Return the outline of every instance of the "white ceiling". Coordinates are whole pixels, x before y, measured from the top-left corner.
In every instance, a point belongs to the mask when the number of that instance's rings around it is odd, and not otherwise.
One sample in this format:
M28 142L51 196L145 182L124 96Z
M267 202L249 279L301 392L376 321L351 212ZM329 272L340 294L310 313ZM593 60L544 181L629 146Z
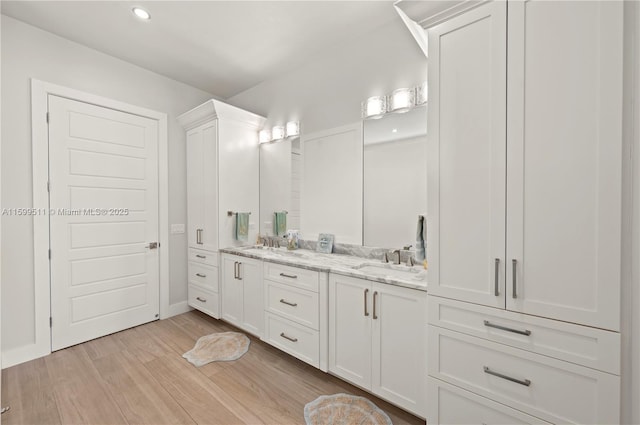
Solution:
M203 90L222 98L227 98L298 66L346 40L372 31L396 17L391 1L103 1L1 1L1 13L45 30ZM151 20L146 22L138 20L130 11L134 5L142 6L151 13Z

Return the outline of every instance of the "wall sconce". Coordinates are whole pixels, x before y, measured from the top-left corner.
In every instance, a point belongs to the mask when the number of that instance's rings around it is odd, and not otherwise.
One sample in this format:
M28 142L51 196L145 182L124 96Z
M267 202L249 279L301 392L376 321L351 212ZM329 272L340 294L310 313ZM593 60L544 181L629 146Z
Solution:
M264 129L259 132L259 142L260 144L278 141L285 139L292 138L300 135L300 125L299 121L290 121L286 123L286 126L275 126L270 129Z
M388 112L403 113L408 112L415 104L415 96L416 88L401 88L393 91L390 97Z
M300 132L300 126L299 121L291 121L286 123L286 137L292 137L299 136Z
M283 139L285 136L285 127L283 126L274 126L272 129L272 140L276 141L279 140Z
M381 118L387 111L387 100L385 96L372 96L362 103L362 118L369 119L377 119Z
M419 85L416 89L416 100L415 102L416 106L419 106L427 103L428 99L428 86L426 81Z
M259 143L261 144L270 142L272 140L271 135L271 131L268 129L264 129L259 132Z

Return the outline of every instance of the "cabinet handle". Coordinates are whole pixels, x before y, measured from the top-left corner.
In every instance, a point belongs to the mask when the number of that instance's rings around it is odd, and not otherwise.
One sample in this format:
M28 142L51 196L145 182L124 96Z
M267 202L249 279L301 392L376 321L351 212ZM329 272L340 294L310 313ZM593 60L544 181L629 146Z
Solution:
M203 244L202 239L202 235L203 229L197 229L196 236L197 236L197 240L196 243L201 245Z
M285 300L286 299L280 299L280 303L281 303L294 307L298 306L297 305L297 303L293 303Z
M378 319L378 316L376 314L376 300L378 293L377 291L374 291L373 296L373 318L374 320Z
M237 270L238 280L242 280L241 271L241 267L242 263L240 262L238 262L237 265Z
M494 264L494 293L495 297L500 295L499 290L499 269L500 259L496 257Z
M291 275L283 273L280 273L280 276L294 279L297 279L297 275Z
M528 379L526 379L522 380L505 375L491 370L488 366L484 366L484 372L490 375L492 375L512 382L525 386L530 386L532 382Z
M238 263L236 262L234 262L234 279L238 279L237 266Z
M196 301L197 299L198 301L206 303L207 301L207 300L200 297L196 297Z
M287 336L284 332L280 334L281 337L293 342L297 342L298 340L298 339L294 337L291 337Z
M203 278L206 278L206 275L200 273L196 273L196 276Z
M370 289L365 289L364 292L364 316L369 316L368 308L367 303L367 297L369 290Z
M516 299L517 297L517 276L516 278L517 272L517 261L516 259L512 259L512 298Z
M206 256L198 254L196 254L196 256L197 258L206 259Z
M484 320L484 324L485 326L510 332L527 336L531 336L531 331L529 330L519 330L498 325L491 323L487 320Z

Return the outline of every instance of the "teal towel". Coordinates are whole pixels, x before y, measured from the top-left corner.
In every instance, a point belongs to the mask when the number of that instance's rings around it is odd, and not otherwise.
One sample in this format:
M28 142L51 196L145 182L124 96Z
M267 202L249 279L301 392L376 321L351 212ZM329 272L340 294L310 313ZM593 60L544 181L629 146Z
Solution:
M285 236L287 229L286 218L287 220L287 213L283 211L284 212L274 212L274 235L279 236Z
M249 225L249 221L250 213L242 213L238 212L236 215L236 240L241 241L248 241Z

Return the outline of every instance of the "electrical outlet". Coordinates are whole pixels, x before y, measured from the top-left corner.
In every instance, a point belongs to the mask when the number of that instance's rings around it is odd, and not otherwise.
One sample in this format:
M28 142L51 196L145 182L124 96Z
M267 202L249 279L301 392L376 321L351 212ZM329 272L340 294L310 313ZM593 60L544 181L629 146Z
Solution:
M174 234L184 234L185 232L185 224L172 224L171 227L171 233Z

